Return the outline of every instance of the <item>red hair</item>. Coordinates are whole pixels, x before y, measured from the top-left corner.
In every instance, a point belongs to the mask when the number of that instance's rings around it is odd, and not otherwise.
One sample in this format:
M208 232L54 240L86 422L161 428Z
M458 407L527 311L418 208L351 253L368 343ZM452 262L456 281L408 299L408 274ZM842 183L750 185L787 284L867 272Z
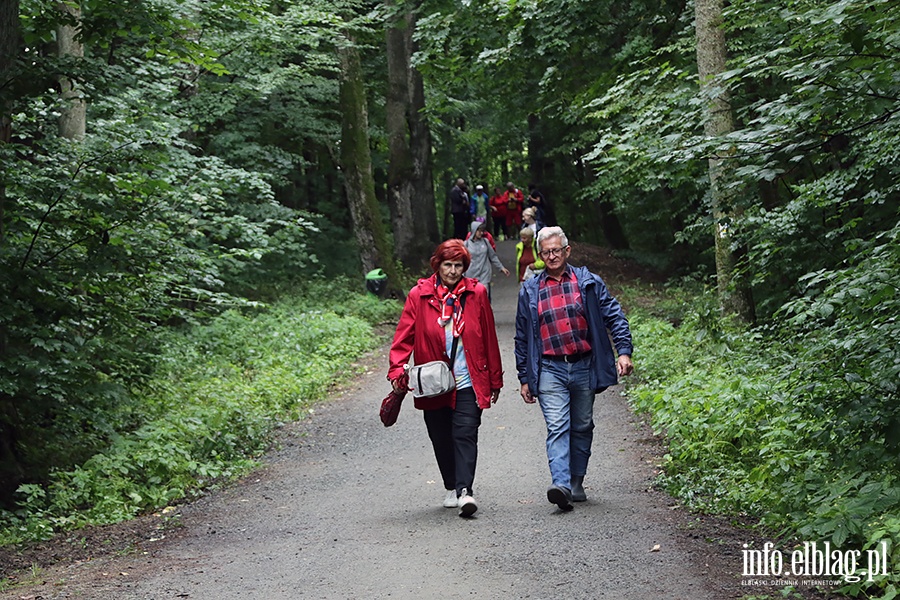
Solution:
M446 261L461 261L463 264L463 271L468 270L471 261L471 257L467 249L461 240L453 238L445 241L438 245L433 254L430 260L430 265L433 271L437 273L441 264Z

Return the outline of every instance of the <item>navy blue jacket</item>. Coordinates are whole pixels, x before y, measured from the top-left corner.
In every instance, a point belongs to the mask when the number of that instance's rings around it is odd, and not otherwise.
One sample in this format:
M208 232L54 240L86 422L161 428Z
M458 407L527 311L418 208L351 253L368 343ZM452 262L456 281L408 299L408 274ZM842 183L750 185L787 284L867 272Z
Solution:
M611 295L602 279L584 267L566 267L572 270L576 277L585 309L589 332L589 339L592 350L591 361L591 383L596 393L617 383L616 356L613 352L610 333L618 355L632 355L633 347L628 322L618 301ZM538 315L538 292L540 283L548 276L545 272L525 282L519 292L516 319L515 348L516 369L520 383L528 383L531 393L538 396L542 345Z

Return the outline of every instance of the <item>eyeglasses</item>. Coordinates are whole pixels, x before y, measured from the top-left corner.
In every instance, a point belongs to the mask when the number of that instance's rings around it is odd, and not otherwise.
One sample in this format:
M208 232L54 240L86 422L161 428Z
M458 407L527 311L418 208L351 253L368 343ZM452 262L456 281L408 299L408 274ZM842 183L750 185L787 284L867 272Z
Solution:
M552 257L561 256L566 248L550 248L552 249L543 250L539 252L540 256L544 258L548 258Z

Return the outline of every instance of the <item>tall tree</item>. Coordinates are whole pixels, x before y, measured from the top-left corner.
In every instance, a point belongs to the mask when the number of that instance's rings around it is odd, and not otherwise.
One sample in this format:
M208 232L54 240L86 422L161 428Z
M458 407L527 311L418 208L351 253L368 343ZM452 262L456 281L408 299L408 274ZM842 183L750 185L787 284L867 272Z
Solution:
M416 268L425 262L440 238L438 229L431 169L431 137L427 122L423 114L425 104L424 87L421 74L410 64L416 45L413 36L416 25L417 2L398 3L393 0L386 0L389 18L386 36L387 42L388 88L386 103L386 125L389 145L388 198L392 216L396 257L409 267Z
M389 287L395 290L400 290L396 267L388 246L386 234L377 203L369 144L367 99L363 82L359 53L353 33L347 29L344 39L339 41L337 50L341 67L339 96L342 121L341 159L345 181L345 187L355 236L359 250L363 274L380 266L387 274Z
M19 0L0 0L0 149L11 142L11 113L12 101L10 91L14 77L16 58L20 55ZM23 473L18 459L13 430L6 425L15 421L15 407L6 394L0 393L0 484L4 487L14 484ZM5 234L5 212L6 184L4 170L0 168L0 251L4 251L6 243ZM5 362L7 351L7 334L5 326L0 328L0 363Z
M71 76L63 74L59 78L60 91L64 104L58 123L60 136L69 139L79 140L84 138L86 131L86 103L83 91L77 86L76 82ZM64 14L57 28L57 53L66 65L66 59L79 59L84 57L84 47L80 38L81 6L76 2L60 2L56 8Z
M726 49L723 19L723 0L695 0L696 38L696 50L701 92L707 99L705 112L704 133L711 138L718 138L726 135L734 130L732 110L728 90L716 80L717 76L725 72L726 60ZM717 283L721 307L725 312L734 314L746 320L751 318L752 306L745 287L735 280L736 259L734 249L734 232L735 218L734 195L728 186L730 167L729 154L733 154L733 148L723 148L709 158L710 192L715 231L714 235Z
M425 113L425 88L422 74L412 63L412 57L419 49L414 37L417 23L415 11L409 11L406 41L410 106L409 113L410 144L413 161L413 176L418 201L414 205L422 219L416 222L423 226L431 247L441 241L437 222L432 167L432 142L430 128ZM425 249L429 255L432 248Z
M0 0L0 146L8 144L11 138L11 95L9 91L14 74L15 59L19 54L20 45L19 10L19 0ZM4 176L0 173L0 245L3 245L5 222L4 209L6 188Z

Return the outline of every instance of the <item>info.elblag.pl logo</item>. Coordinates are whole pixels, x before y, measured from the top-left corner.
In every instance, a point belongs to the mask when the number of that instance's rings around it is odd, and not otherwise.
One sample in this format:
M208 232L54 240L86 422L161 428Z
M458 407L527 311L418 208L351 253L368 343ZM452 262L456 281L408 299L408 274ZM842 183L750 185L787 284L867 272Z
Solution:
M746 577L807 578L841 578L844 582L853 583L861 581L864 576L870 583L875 577L888 575L888 544L883 540L876 548L867 550L842 550L832 546L830 542L819 543L807 542L786 553L776 548L774 542L766 542L761 549L752 549L749 544L743 544L743 564L742 575Z

